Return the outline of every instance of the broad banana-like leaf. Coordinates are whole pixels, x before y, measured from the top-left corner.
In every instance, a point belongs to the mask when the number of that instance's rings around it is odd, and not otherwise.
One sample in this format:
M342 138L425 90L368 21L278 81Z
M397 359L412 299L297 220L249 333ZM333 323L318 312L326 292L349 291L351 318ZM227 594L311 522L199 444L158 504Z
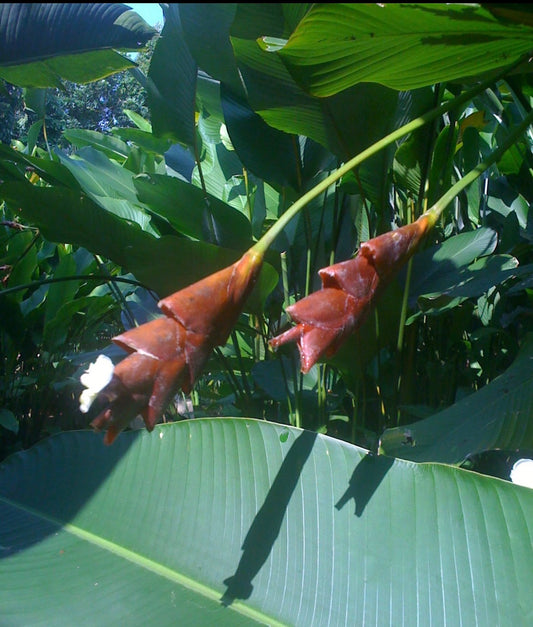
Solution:
M367 81L379 83L398 90L409 90L442 82L463 79L508 66L530 51L533 28L529 25L498 19L487 9L475 4L320 3L314 5L301 21L286 43L264 39L264 46L280 56L294 78L305 90L316 96L330 96L361 82Z
M32 88L61 87L61 78L78 83L94 81L131 67L135 67L135 63L114 50L139 50L158 32L126 5L117 3L2 3L0 7L0 77L15 85Z
M531 601L533 490L441 464L417 464L374 455L340 440L267 422L248 419L199 419L158 426L151 435L144 431L124 432L110 448L102 445L101 437L88 431L70 432L50 437L29 450L11 456L0 467L0 599L3 621L10 625L46 624L113 625L244 625L447 625L532 624L533 608Z
M418 422L386 430L381 441L382 448L386 454L416 461L432 461L448 463L460 463L469 457L494 449L511 450L533 450L533 335L529 334L517 357L507 370L484 387L446 409Z
M85 146L90 146L106 154L110 159L114 159L120 163L123 164L131 153L132 147L125 142L121 138L100 132L86 129L68 129L63 132L63 137L68 140L71 144L77 148Z

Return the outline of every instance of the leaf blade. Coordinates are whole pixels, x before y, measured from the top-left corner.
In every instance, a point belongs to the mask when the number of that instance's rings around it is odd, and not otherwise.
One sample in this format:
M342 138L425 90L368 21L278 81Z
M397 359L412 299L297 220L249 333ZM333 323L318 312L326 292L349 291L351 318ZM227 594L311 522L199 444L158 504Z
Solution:
M372 4L351 4L331 3L314 6L300 23L284 47L275 53L280 56L297 82L312 95L323 97L332 95L363 81L376 82L398 90L407 90L443 82L455 80L505 67L525 54L530 46L531 30L528 26L500 22L485 9L475 6L441 4L426 5Z
M250 610L249 618L293 624L350 624L350 617L386 625L402 614L407 624L431 615L435 625L457 617L482 624L496 617L526 622L530 611L528 582L532 573L533 491L441 464L416 464L373 455L339 440L270 423L248 419L200 419L158 426L152 434L131 431L122 434L113 447L102 447L101 437L89 432L71 432L49 438L32 449L8 458L0 468L0 492L3 509L15 502L17 511L35 509L43 519L47 517L97 536L99 544L115 543L144 569L152 563L162 579L143 593L144 576L132 574L131 587L147 603L149 589L164 589L167 599L155 608L163 616L178 616L168 601L168 577L176 573L214 591L225 604ZM3 562L28 568L55 550L54 573L64 577L70 565L56 556L62 542L52 544L57 528L51 524L39 534L34 528L3 516L0 525L3 548L18 539L17 549ZM83 571L70 573L67 600L56 587L47 611L54 612L58 602L67 603L70 620L85 608L87 578ZM31 609L31 603L20 604L20 595L27 594L27 578L13 585L16 569L0 569L0 580L10 577L11 587L0 586L0 600ZM99 569L102 584L110 582L109 597L99 585L92 595L93 614L123 593L105 570ZM127 578L129 560L125 559L116 574ZM204 622L209 608L204 607L195 619ZM87 567L97 569L98 560L93 557ZM385 595L389 603L377 602Z

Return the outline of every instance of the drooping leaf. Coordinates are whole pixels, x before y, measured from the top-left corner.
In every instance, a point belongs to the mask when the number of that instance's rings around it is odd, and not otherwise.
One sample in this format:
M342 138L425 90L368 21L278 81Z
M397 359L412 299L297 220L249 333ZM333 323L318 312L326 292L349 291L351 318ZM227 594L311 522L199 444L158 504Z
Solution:
M146 87L147 91L153 132L157 137L169 138L189 146L195 145L195 105L197 70L196 63L189 51L184 38L177 4L164 4L165 24L152 54Z
M421 421L385 431L381 443L386 454L416 461L431 461L449 463L460 463L470 456L494 449L514 450L533 449L533 337L530 333L524 342L517 358L506 371L484 387L448 408Z
M134 67L136 63L112 50L138 50L157 33L141 17L123 3L5 3L0 5L0 77L13 84L25 87L61 87L61 79L79 83L94 81L130 67Z
M247 419L198 419L158 427L151 435L144 431L123 433L112 447L103 447L100 436L87 432L62 433L6 460L0 468L0 598L3 620L11 624L57 621L58 606L77 625L96 615L100 624L146 624L146 615L159 624L219 624L352 625L355 617L362 624L413 624L430 620L432 624L527 624L531 618L530 583L533 572L532 528L533 491L442 464L416 464L374 455L339 440L289 427Z
M244 96L243 84L238 69L229 37L229 33L238 5L237 3L180 3L179 8L179 13L183 29L183 35L190 51L196 62L209 76L214 77L225 84L237 96Z
M243 101L239 101L235 97L223 90L222 95L222 104L228 132L234 148L245 166L255 175L274 185L285 186L289 185L296 190L301 189L302 183L301 163L298 137L285 133L270 126Z

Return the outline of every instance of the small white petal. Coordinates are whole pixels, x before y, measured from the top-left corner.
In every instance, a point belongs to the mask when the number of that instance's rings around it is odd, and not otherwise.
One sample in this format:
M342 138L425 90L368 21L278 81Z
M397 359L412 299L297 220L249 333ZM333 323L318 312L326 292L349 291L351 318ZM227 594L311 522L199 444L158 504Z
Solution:
M531 488L533 488L533 459L520 459L516 461L510 474L511 481L515 484Z
M79 398L80 404L80 410L84 413L88 412L94 400L98 394L111 380L113 375L114 367L112 360L108 357L104 355L99 355L95 363L91 363L88 368L80 378L81 383L88 389L83 391Z
M114 367L112 360L108 357L104 355L99 355L95 363L90 364L85 373L81 375L80 380L85 387L99 391L105 387L112 378Z

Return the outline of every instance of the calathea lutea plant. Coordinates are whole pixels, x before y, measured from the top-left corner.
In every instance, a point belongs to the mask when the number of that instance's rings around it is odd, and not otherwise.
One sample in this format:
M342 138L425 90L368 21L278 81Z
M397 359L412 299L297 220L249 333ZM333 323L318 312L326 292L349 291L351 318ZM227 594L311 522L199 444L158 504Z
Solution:
M493 77L391 133L353 158L296 201L252 247L235 263L159 301L158 305L164 315L114 337L113 342L129 353L116 367L103 355L80 378L86 388L79 399L82 412L88 412L94 402L99 412L90 425L98 431L105 431L104 442L110 445L122 430L139 414L150 432L179 390L189 393L214 348L225 344L258 278L266 251L275 239L306 204L369 157L449 110L462 104L489 87L497 79ZM319 270L322 288L287 308L287 312L296 325L270 340L273 349L290 342L296 342L300 353L301 372L306 373L319 360L332 357L350 336L357 331L373 309L387 285L418 249L449 203L464 189L501 158L533 121L533 111L510 134L497 150L455 184L430 208L415 221L362 243L355 257Z

